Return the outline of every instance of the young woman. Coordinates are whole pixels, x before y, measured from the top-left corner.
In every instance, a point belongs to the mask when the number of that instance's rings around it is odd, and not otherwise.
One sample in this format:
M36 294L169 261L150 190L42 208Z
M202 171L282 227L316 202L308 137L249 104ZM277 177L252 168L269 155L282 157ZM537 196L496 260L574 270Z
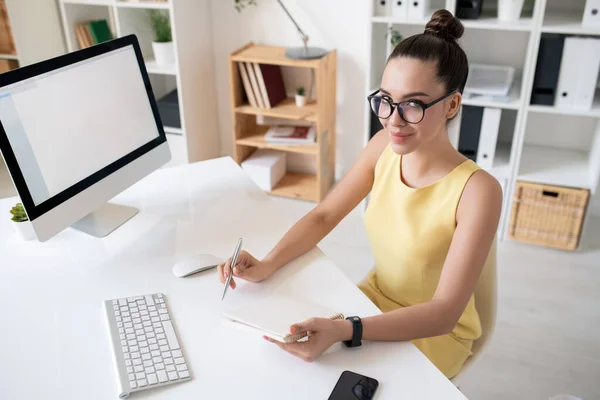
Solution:
M388 60L379 90L369 97L371 107L385 128L372 138L348 174L317 207L295 224L264 259L260 260L243 251L233 269L233 277L253 282L263 281L279 268L313 248L353 209L371 192L371 196L365 218L365 223L375 257L375 268L359 287L384 313L374 316L363 316L356 327L351 320L337 321L315 318L291 326L291 332L310 331L308 341L284 345L274 342L290 353L310 362L336 342L360 338L360 323L362 323L362 340L411 341L449 378L455 376L471 353L471 344L482 334L473 294L476 283L490 252L501 213L502 195L500 186L494 178L455 150L448 137L447 124L458 113L468 72L467 56L457 43L464 30L461 22L446 10L438 10L427 24L424 33L405 38L395 49ZM224 282L231 270L230 262L218 267L220 280ZM236 288L235 279L231 279L231 287Z

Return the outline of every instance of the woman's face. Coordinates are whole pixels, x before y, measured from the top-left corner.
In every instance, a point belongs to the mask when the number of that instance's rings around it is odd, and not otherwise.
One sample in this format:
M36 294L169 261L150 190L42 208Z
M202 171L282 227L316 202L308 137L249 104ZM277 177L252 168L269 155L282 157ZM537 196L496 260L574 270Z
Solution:
M426 104L431 102L447 94L444 85L437 80L437 65L433 62L424 62L413 58L403 57L398 57L389 61L383 74L380 91L381 96L390 99L393 103L412 100L419 100ZM411 153L421 146L428 143L441 134L446 134L446 121L457 113L461 95L457 93L426 109L422 121L416 124L409 124L401 118L396 106L388 119L379 119L389 135L392 148L395 153L403 155Z

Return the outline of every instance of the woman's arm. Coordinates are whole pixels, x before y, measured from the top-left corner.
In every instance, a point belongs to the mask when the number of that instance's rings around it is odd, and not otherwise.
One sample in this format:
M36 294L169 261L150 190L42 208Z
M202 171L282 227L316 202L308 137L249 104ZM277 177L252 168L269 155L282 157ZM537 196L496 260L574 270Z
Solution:
M446 334L452 331L464 311L473 292L488 255L498 227L502 204L502 190L497 181L485 171L478 171L471 178L465 188L457 210L457 226L443 268L438 286L432 300L424 303L369 317L363 319L363 338L367 340L402 341L435 336ZM350 322L345 325L345 340L352 338Z
M310 250L314 247L351 211L367 196L373 186L375 166L383 150L388 143L388 134L382 130L369 142L349 172L325 199L291 228L263 260L273 270L277 269Z

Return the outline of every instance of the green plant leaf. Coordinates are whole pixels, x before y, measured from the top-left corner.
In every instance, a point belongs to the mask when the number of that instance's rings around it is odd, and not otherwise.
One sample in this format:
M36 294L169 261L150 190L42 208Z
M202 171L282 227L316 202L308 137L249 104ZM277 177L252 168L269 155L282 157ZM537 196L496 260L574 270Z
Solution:
M170 17L168 12L163 10L149 10L148 12L151 25L154 35L154 41L160 43L172 42L172 37L170 21Z

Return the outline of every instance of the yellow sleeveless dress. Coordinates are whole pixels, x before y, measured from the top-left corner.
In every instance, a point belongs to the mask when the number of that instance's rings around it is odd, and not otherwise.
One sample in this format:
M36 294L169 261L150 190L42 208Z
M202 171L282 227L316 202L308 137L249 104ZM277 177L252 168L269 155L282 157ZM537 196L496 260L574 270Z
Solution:
M420 188L410 188L401 181L401 157L388 145L377 162L374 182L365 216L365 225L375 257L375 268L359 287L374 303L383 312L426 302L433 298L456 226L455 217L460 198L467 181L479 168L472 160L466 160L437 182ZM412 341L448 378L455 376L471 353L472 342L481 336L481 326L473 295L454 329L450 334Z

